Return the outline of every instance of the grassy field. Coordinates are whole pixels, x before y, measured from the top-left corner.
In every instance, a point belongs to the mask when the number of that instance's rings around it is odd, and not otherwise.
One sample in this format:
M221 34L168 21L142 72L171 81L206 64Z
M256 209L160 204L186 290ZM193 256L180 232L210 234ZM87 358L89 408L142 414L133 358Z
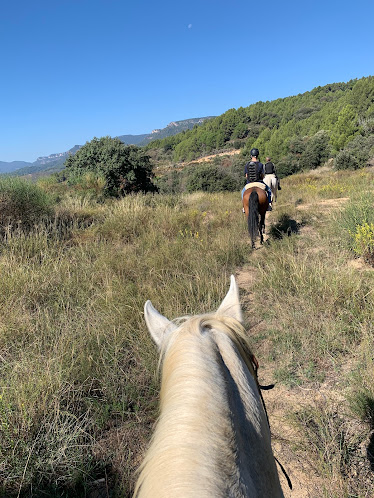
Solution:
M64 193L48 219L28 230L5 228L0 244L0 375L0 496L50 497L89 496L95 481L101 480L112 496L130 496L137 467L148 442L157 413L158 388L156 349L148 336L142 315L144 302L149 299L168 318L214 310L227 292L230 273L238 274L246 320L267 381L277 380L277 390L293 401L281 406L269 397L269 411L280 461L289 462L291 478L297 476L310 494L302 494L302 488L289 496L365 497L374 494L373 473L374 378L373 355L374 274L370 259L373 216L373 171L333 173L321 170L284 179L278 202L267 223L268 243L259 250L251 251L238 193L194 194L183 196L137 196L100 204ZM292 437L279 436L283 424L292 430ZM303 459L307 467L300 470L294 463ZM278 415L273 425L272 412Z

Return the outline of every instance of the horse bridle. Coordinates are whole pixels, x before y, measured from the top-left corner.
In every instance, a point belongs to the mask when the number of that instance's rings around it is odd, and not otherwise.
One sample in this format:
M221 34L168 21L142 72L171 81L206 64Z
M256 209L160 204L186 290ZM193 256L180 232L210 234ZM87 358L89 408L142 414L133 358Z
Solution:
M269 390L274 388L275 384L272 384L265 386L259 384L258 377L259 362L252 352L250 358L255 375L255 380L259 389L260 396L263 406L266 417L270 432L271 434L271 429L268 415L264 399L262 394L262 390ZM292 483L290 478L283 466L274 455L275 462L276 461L285 477L287 481L289 487L292 491Z

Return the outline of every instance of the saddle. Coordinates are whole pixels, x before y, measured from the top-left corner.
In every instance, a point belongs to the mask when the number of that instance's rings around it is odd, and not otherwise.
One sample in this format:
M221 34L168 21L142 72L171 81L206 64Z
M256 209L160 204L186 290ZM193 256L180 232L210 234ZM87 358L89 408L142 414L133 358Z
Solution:
M246 190L250 188L259 188L263 190L267 189L266 188L266 185L264 183L260 182L253 182L246 184L244 188Z

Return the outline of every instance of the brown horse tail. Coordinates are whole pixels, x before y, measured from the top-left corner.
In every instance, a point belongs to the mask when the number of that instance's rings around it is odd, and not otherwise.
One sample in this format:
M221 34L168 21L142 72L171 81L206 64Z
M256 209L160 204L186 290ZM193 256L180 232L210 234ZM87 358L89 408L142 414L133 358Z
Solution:
M259 199L257 191L253 190L250 195L249 200L248 228L249 234L251 238L252 244L253 245L256 238L258 234L259 228Z

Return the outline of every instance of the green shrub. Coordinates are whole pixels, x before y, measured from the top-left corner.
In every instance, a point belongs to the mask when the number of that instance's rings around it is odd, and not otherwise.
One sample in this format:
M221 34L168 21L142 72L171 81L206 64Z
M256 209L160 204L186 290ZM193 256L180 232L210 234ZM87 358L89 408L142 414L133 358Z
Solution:
M174 171L168 172L164 175L160 177L156 177L155 184L160 194L170 194L181 193L182 189L181 183L182 181L182 173L175 170Z
M92 171L88 171L84 173L74 170L69 173L68 179L68 184L74 187L74 190L78 195L90 198L97 201L102 201L106 194L106 188L107 184L105 176L101 173L96 173Z
M356 158L352 153L345 149L338 153L339 154L335 157L334 164L334 168L338 170L357 169L359 168L359 164Z
M205 166L195 167L187 177L186 187L186 191L190 193L196 191L214 192L227 191L233 191L238 190L237 182L233 176L226 172L223 168L210 165Z
M329 134L324 130L320 130L307 141L305 149L301 157L301 165L303 169L314 169L324 163L328 158L330 154L329 138Z
M374 223L366 223L356 226L356 230L354 234L352 234L354 239L354 251L358 256L363 256L365 260L369 262L374 264Z
M70 155L66 161L65 164L68 177L73 174L75 178L82 176L84 181L84 175L91 173L93 178L105 178L104 192L108 196L121 196L131 193L153 191L155 190L152 180L153 174L149 156L144 153L139 147L133 146L125 146L119 139L108 137L95 138L79 149L75 155Z
M357 227L374 224L374 218L373 203L371 197L366 194L351 201L346 207L337 220L337 226L340 231L345 244L350 250L355 251L357 248L357 243L356 239ZM362 233L359 238L363 235Z
M300 166L299 162L293 155L289 154L289 155L279 161L277 165L277 173L280 178L285 178L283 177L289 176L298 172L301 170L301 166Z
M51 215L52 211L52 204L50 199L44 191L36 185L24 180L17 178L6 177L0 179L0 224L2 233L8 227L21 227L25 229L29 229L35 224Z

